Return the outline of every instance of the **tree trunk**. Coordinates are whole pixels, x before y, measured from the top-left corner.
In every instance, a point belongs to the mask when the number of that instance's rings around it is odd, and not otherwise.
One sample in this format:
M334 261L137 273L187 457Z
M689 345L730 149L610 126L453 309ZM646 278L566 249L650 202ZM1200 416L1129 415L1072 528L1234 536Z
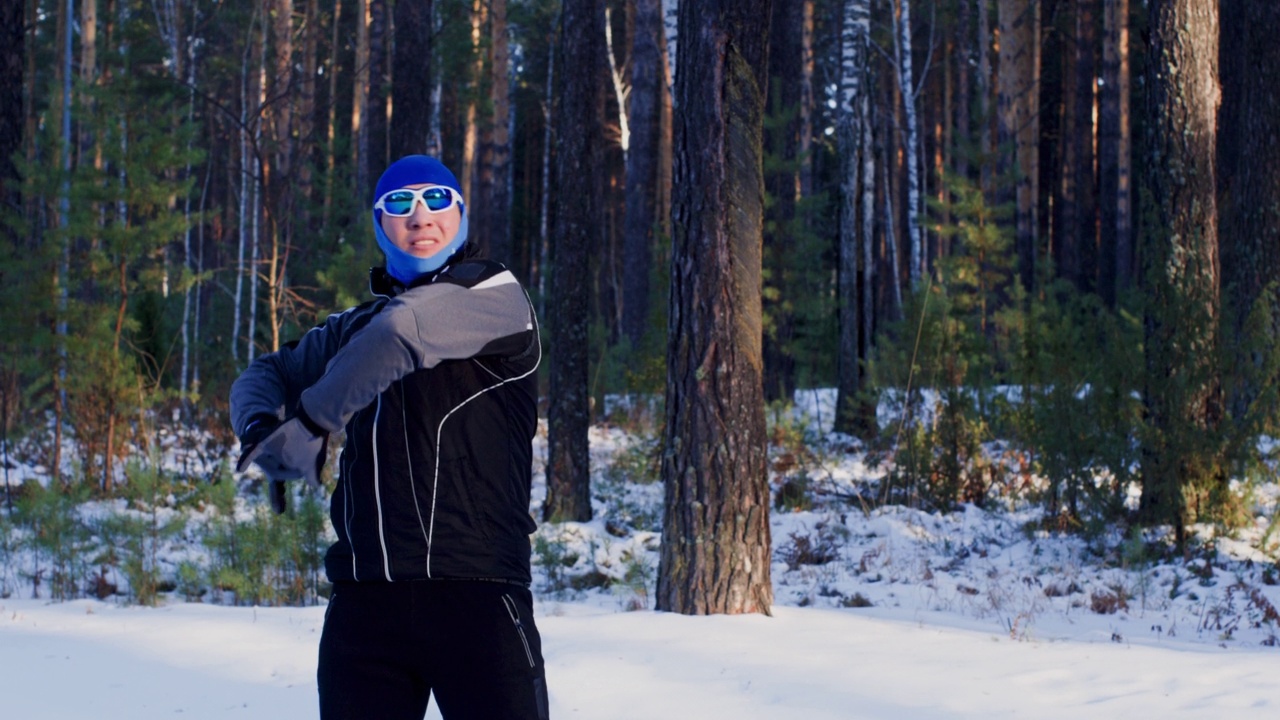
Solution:
M886 289L889 319L894 320L902 318L904 313L902 271L900 257L900 241L897 235L897 229L895 199L898 195L895 191L898 187L896 168L892 157L896 148L895 135L891 116L885 112L884 117L885 126L881 135L883 139L880 145L882 170L883 234L886 259L889 269L889 279ZM897 87L896 82L887 84Z
M351 136L354 153L355 180L356 192L361 193L373 186L369 176L369 137L368 126L370 75L370 4L376 0L356 0L355 20L356 48L353 78L353 98L351 128Z
M247 347L247 359L251 364L257 353L256 334L258 323L258 292L260 275L262 203L263 187L262 146L263 127L265 123L264 110L266 106L266 70L267 20L265 17L250 34L250 66L251 76L249 85L254 111L252 147L255 151L250 167L252 175L248 178L250 253ZM273 337L272 350L277 346Z
M979 142L980 159L981 165L979 175L980 184L988 204L994 204L993 181L995 162L991 131L994 119L991 110L992 88L991 46L992 42L990 23L991 10L989 0L975 0L977 11L977 63L976 88L978 100Z
M861 255L861 282L859 294L859 305L861 312L858 358L862 360L870 360L875 327L875 251L875 173L876 163L873 127L874 119L871 108L871 79L870 69L871 45L869 24L864 41L868 69L859 111L862 121L862 135L860 147L861 171L861 229L859 242ZM869 429L874 429L876 402L874 398L870 400Z
M589 254L596 250L604 231L602 176L604 96L604 0L566 0L562 5L559 63L560 89L553 240L554 281L551 285L548 318L552 333L548 427L547 497L543 510L544 519L585 521L591 518L588 430L590 419L588 374Z
M794 397L796 363L793 346L795 331L795 294L801 290L795 285L798 233L796 214L801 184L800 140L804 50L802 40L804 25L804 2L780 2L774 4L770 35L768 79L772 86L763 88L769 92L766 105L771 127L764 134L765 151L770 155L770 170L765 177L765 187L770 201L766 210L763 263L767 277L763 303L763 314L766 319L763 341L764 375L764 395L766 402L789 401Z
M1143 488L1140 509L1147 522L1173 524L1180 546L1190 517L1186 497L1218 481L1205 439L1219 418L1216 383L1211 362L1216 349L1219 293L1218 242L1215 184L1216 119L1220 97L1217 73L1218 49L1218 17L1216 5L1192 0L1153 0L1150 16L1151 44L1146 82L1145 185L1142 234L1148 296L1152 299L1144 320L1147 364L1145 398L1148 426L1142 449Z
M1075 176L1076 206L1075 231L1077 286L1084 293L1094 292L1097 286L1098 260L1095 147L1096 131L1094 120L1097 109L1096 83L1097 61L1097 0L1079 0L1076 9L1074 67L1075 130L1071 143Z
M473 57L471 72L471 90L466 101L461 168L458 179L465 195L469 200L477 196L476 165L479 139L478 116L478 87L482 81L484 57L480 47L485 17L485 5L483 0L474 0L470 17L471 29L471 50ZM481 219L481 223L472 223L471 232L483 235L484 227L473 227L484 223Z
M322 227L329 227L333 213L337 157L338 117L337 106L339 68L342 44L339 40L342 23L343 0L335 0L334 4L330 37L330 53L328 66L329 86L325 154L325 184L322 203Z
M972 116L971 103L972 99L971 80L973 73L971 66L973 62L974 32L972 18L974 10L975 0L960 0L957 7L955 91L954 141L949 151L952 152L954 171L960 179L968 179L973 156L970 134Z
M550 200L551 196L550 189L553 173L552 164L556 114L554 110L557 83L556 76L556 62L559 52L556 38L554 36L548 45L545 93L542 105L544 125L543 145L541 154L539 228L539 251L537 284L538 292L539 312L545 315L547 292L547 281L550 274ZM555 24L558 33L559 22L557 17Z
M358 185L361 199L370 198L377 181L388 165L388 102L390 87L388 80L387 15L386 0L369 0L369 85L367 89L367 120L365 124L367 131L367 184Z
M1274 314L1280 306L1280 296L1273 284L1280 275L1280 85L1274 68L1280 68L1280 47L1274 35L1280 24L1280 4L1269 0L1222 0L1221 5L1221 59L1222 101L1217 138L1217 194L1220 220L1222 288L1228 294L1224 306L1232 312L1225 326L1236 349L1233 366L1243 375L1255 375L1258 361L1248 356L1260 348L1248 345L1251 340L1273 348L1280 334L1276 321L1262 330L1266 338L1249 338L1246 331L1249 312L1266 307ZM1260 390L1259 381L1248 378L1230 400L1233 417L1243 418Z
M908 278L912 292L919 289L923 275L925 263L923 241L919 218L922 211L919 147L917 94L912 66L912 43L910 11L910 0L898 0L900 12L895 19L895 59L905 127L903 155L906 172L906 210L905 215L908 244Z
M769 0L683 0L680 7L681 67L676 82L673 242L663 475L666 490L663 535L656 599L658 609L690 614L771 612L769 497L761 370L761 258L763 222L762 126L765 101Z
M306 0L306 8L303 20L302 49L302 58L296 114L294 120L298 145L295 149L294 197L301 200L295 207L295 217L298 228L312 228L314 181L315 169L319 160L315 118L317 78L319 74L319 46L321 27L321 17L318 0Z
M1033 289L1035 268L1038 262L1037 217L1039 166L1039 135L1040 3L1035 0L998 0L1000 35L999 79L1000 135L1002 145L1011 147L1017 177L1014 191L1016 246L1020 275L1024 288Z
M21 212L21 179L13 160L24 147L24 64L26 48L25 37L24 0L3 0L0 4L0 208L17 214ZM18 240L14 237L14 248L19 247Z
M853 435L866 436L875 430L874 402L867 403L865 361L869 359L863 352L862 336L869 333L869 326L864 326L867 316L863 302L870 298L860 292L859 264L863 262L863 248L870 243L862 234L867 229L858 211L873 212L864 202L867 195L863 173L866 158L875 151L866 143L868 96L867 78L870 23L870 0L845 0L843 4L841 42L840 102L838 108L838 144L840 159L839 264L838 275L840 325L837 404L834 429Z
M797 153L800 165L799 174L799 197L806 198L813 196L814 171L813 152L813 131L815 103L814 96L814 78L816 68L814 46L815 9L813 0L800 0L801 6L799 109L799 136Z
M1055 146L1057 157L1047 154L1042 163L1042 169L1046 171L1052 188L1057 191L1053 201L1048 247L1055 266L1056 276L1078 287L1080 278L1078 236L1077 184L1080 178L1076 170L1077 146L1084 141L1078 125L1079 119L1077 105L1081 102L1075 76L1079 53L1075 45L1076 38L1074 33L1068 38L1067 33L1061 31L1048 34L1046 56L1059 58L1060 71L1057 87L1052 83L1042 91L1047 107L1053 107L1055 112L1048 114L1043 125L1046 134L1057 139ZM1055 90L1060 90L1060 105L1054 101ZM1081 10L1076 4L1071 20ZM1052 126L1055 121L1059 123L1057 128Z
M1104 24L1103 57L1099 98L1098 143L1099 187L1099 291L1109 306L1115 307L1118 291L1131 285L1133 261L1129 222L1130 191L1129 176L1129 100L1128 41L1129 0L1104 0Z
M648 325L650 301L650 274L652 270L655 229L658 224L657 203L662 97L665 92L661 51L662 19L660 0L636 0L635 28L630 67L630 115L633 127L626 162L626 197L624 246L623 331L634 349L640 348Z
M432 15L434 0L420 0L416 2L396 2L394 8L394 57L392 81L393 112L390 133L390 157L394 160L410 154L425 154L430 131L432 82L432 58L433 52Z
M666 55L669 71L667 79L668 83L668 91L674 101L675 88L674 84L678 71L679 31L679 8L680 0L661 0L662 4L666 45Z
M489 93L491 113L487 125L484 159L485 171L482 175L484 192L480 199L485 205L482 211L486 218L485 225L489 255L492 259L509 264L512 259L510 228L511 201L507 183L511 162L511 141L508 123L510 111L510 54L507 37L507 0L490 0L489 13L490 36L489 51Z
M287 261L292 247L294 163L294 104L297 95L293 72L294 64L293 41L293 0L274 0L269 16L273 54L267 97L267 112L269 137L267 141L263 177L264 194L267 198L267 213L270 244L270 261L267 270L267 288L273 350L279 347L286 293Z

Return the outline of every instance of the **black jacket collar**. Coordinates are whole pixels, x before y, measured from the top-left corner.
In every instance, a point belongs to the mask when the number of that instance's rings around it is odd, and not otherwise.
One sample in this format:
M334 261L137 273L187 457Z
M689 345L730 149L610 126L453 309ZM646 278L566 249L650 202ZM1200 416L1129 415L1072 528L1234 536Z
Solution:
M394 297L410 288L429 284L445 273L455 264L481 256L481 249L469 242L462 246L450 260L438 270L422 275L407 285L390 274L383 265L369 269L369 289L373 295L385 297Z

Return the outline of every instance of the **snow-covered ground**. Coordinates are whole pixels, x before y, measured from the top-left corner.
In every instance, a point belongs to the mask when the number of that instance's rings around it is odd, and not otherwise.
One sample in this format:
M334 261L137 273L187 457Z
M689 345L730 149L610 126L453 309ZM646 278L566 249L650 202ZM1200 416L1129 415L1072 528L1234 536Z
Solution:
M588 603L544 601L538 604L553 717L603 720L687 718L691 720L847 720L859 718L1274 718L1280 710L1280 654L1270 648L1215 645L1178 639L1114 642L1085 628L1056 638L1014 639L993 623L958 621L953 614L893 608L836 609L777 607L774 616L688 617L662 613L605 611ZM315 717L315 650L324 608L247 608L178 603L152 609L85 600L57 604L11 599L0 601L0 708L4 717L18 719L115 720L259 718L263 720ZM1119 622L1125 629L1144 620Z
M1273 481L1250 487L1255 523L1223 537L1199 526L1193 553L1175 557L1161 550L1158 535L1124 538L1046 532L1039 509L1011 497L945 514L897 506L869 508L846 499L880 474L861 454L827 444L802 461L811 480L809 501L772 512L774 616L686 617L652 611L662 499L661 484L637 482L645 459L638 439L612 426L592 428L594 521L541 526L535 538L535 589L554 718L609 720L652 718L1032 718L1274 718L1280 714L1280 574L1276 538L1269 536L1280 489ZM168 596L159 608L136 607L118 598L57 603L31 598L29 585L0 602L0 718L278 718L315 716L315 655L324 607L266 608L190 603ZM825 445L830 399L816 393L799 411ZM532 511L537 512L545 489L537 483ZM189 548L173 547L173 556L189 556Z

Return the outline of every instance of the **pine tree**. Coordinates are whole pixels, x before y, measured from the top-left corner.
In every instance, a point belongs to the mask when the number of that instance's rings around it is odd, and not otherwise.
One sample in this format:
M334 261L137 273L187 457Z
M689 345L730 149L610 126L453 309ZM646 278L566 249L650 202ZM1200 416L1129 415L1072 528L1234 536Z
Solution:
M658 609L690 614L771 612L769 497L761 367L761 275L764 198L762 137L770 8L768 0L682 0L680 7L680 69L676 81L674 199L670 316L663 469L665 508L657 597Z

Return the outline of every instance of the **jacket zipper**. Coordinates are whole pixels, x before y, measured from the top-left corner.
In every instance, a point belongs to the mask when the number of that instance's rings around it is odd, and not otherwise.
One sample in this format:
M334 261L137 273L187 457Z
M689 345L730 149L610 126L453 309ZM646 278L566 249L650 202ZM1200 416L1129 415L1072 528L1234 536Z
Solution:
M384 575L388 582L392 581L389 565L389 556L385 537L383 512L382 508L380 490L380 476L378 454L378 422L380 417L382 401L382 396L380 393L377 398L377 405L373 422L371 443L372 450L375 499L378 522L378 534L382 552Z

